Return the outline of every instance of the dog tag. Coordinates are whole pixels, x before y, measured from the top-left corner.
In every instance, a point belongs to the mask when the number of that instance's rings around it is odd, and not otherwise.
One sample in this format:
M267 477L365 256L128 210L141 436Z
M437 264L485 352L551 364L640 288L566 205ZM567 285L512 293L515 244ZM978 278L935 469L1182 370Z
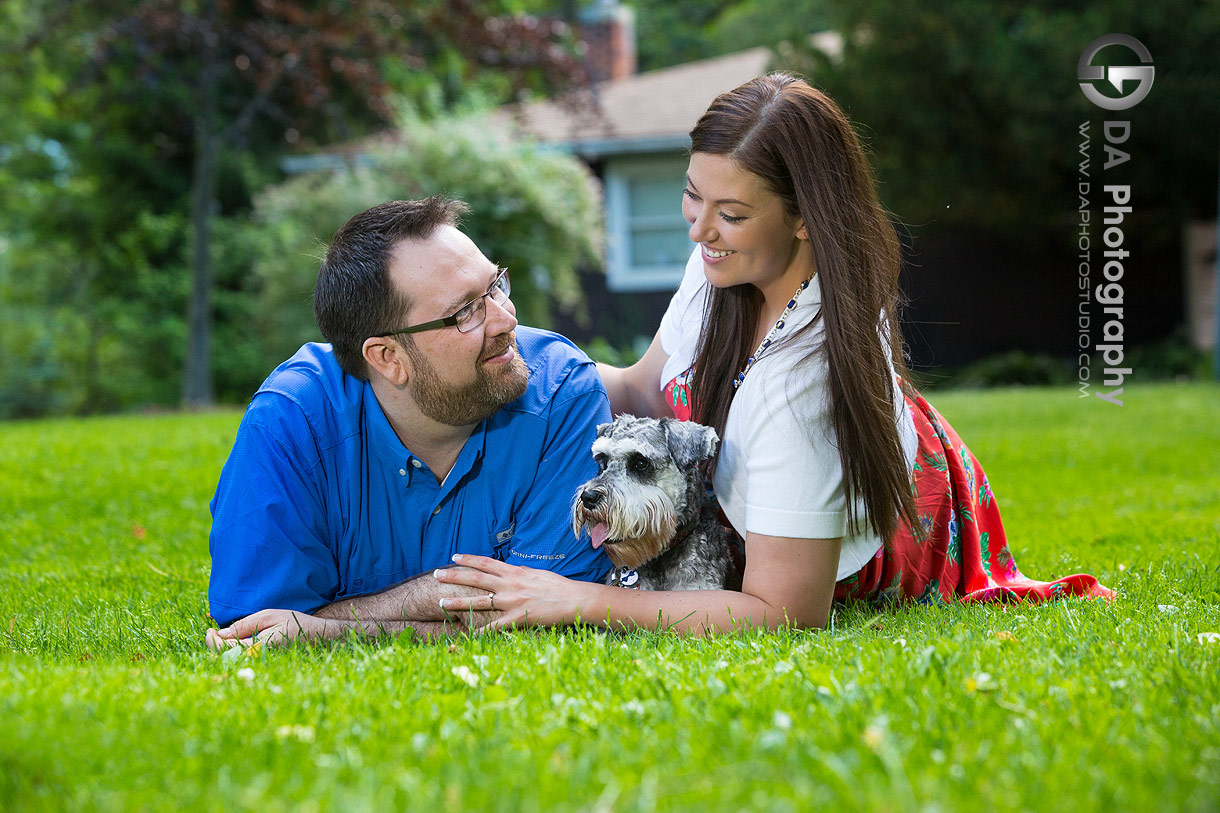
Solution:
M637 571L623 567L617 569L615 578L617 585L626 588L635 588L638 586L639 578Z

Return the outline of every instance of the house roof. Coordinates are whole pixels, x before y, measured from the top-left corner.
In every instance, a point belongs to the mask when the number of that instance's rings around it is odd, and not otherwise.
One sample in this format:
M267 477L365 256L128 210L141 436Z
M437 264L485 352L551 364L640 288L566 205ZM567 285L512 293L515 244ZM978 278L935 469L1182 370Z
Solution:
M689 131L716 96L765 72L773 57L771 49L761 47L729 55L680 65L601 83L594 90L595 105L544 100L527 103L508 114L516 131L549 146L589 157L626 152L644 152L685 148L689 143Z
M593 159L604 155L682 149L689 145L689 131L715 97L773 68L776 55L770 48L760 47L728 55L687 63L597 84L593 92L596 105L548 100L534 101L499 113L517 134L533 138L548 146ZM835 59L841 52L841 40L837 34L826 32L811 37L811 43Z

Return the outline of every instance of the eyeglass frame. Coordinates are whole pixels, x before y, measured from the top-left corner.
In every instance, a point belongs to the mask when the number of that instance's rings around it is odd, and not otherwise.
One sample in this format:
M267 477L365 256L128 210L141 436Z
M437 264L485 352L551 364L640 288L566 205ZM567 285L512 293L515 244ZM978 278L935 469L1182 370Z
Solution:
M464 304L449 316L377 335L382 338L402 334L410 334L448 327L457 327L460 333L469 332L483 324L486 320L486 307L485 300L490 297L498 290L504 290L504 300L496 304L502 304L510 298L511 287L507 268L502 268L486 292ZM458 323L458 314L468 307L474 306L479 303L483 303L484 318L480 321L469 326L467 330L462 330Z

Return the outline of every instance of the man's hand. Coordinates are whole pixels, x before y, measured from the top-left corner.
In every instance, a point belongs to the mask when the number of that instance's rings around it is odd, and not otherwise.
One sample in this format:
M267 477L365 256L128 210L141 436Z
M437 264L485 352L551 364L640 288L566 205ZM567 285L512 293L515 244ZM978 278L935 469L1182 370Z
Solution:
M206 641L207 647L222 651L239 645L250 646L257 642L269 645L284 645L300 637L316 640L336 639L351 629L374 638L383 634L396 634L410 628L424 640L459 633L491 623L500 617L499 608L481 607L475 599L488 599L488 591L438 581L431 571L375 593L342 600L319 608L313 615L294 611L273 609L263 610L243 618L224 629L207 631ZM441 599L458 600L457 604L441 605Z
M488 593L458 585L442 583L436 579L433 571L429 571L374 593L341 600L320 608L313 614L318 618L366 624L381 622L404 622L415 627L417 622L445 622L460 627L477 627L495 620L499 613L483 611L471 613L470 602L454 605L457 609L451 610L441 606L441 599L471 599L484 598Z
M239 645L250 646L257 642L272 646L286 644L300 637L319 640L337 637L355 624L317 618L308 614L285 610L270 609L261 611L236 621L229 627L218 630L209 629L206 638L207 647L222 651Z
M499 616L498 612L441 611L438 604L437 612L448 617L446 621L418 621L362 619L351 618L344 620L323 617L285 610L264 610L246 617L221 630L209 629L205 641L209 648L220 651L239 646L251 646L259 642L271 646L286 645L299 638L315 640L333 640L352 630L372 638L384 635L394 635L410 629L422 640L432 640L462 633Z

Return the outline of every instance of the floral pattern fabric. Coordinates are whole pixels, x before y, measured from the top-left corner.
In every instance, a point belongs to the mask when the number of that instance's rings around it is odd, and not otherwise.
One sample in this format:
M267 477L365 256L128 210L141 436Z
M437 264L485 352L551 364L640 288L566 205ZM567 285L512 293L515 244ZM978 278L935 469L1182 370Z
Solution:
M693 368L681 374L668 383L664 390L664 396L676 419L686 421L692 420L691 389L690 385L693 372Z
M836 583L835 601L863 600L879 604L894 601L943 602L1045 601L1070 596L1111 599L1115 594L1088 574L1074 574L1049 582L1032 580L1020 572L1009 548L994 494L981 465L945 420L918 392L906 385L904 392L919 436L913 475L917 520L914 528L903 522L889 542L858 572Z

